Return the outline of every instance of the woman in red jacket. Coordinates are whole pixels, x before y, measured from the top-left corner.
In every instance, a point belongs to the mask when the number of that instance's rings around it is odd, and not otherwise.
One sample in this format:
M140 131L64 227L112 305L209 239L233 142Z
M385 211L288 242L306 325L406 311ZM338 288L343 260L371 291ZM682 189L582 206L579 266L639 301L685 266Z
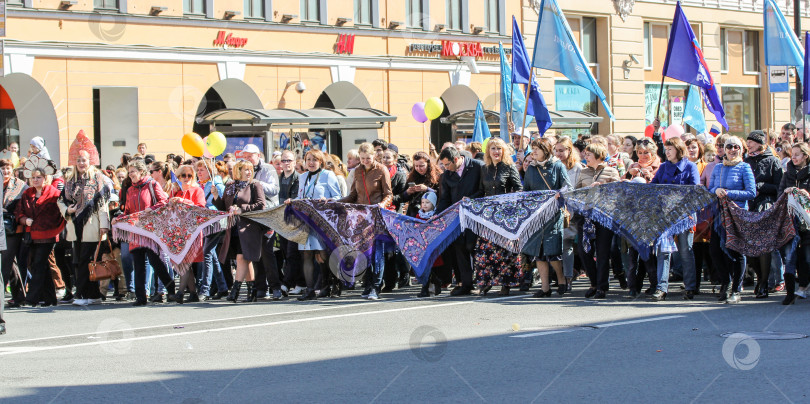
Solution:
M142 160L133 160L128 167L128 174L132 184L128 189L124 214L128 215L149 209L158 208L166 203L167 195L160 186L150 177L146 166ZM146 259L148 259L155 272L163 283L169 295L173 295L175 291L175 286L173 278L169 273L164 260L152 250L131 242L129 245L134 264L136 301L133 306L143 306L147 305L146 290Z
M200 207L206 208L206 202L203 189L199 186L197 182L194 168L189 165L181 165L175 172L177 178L182 185L182 189L175 183L172 184L171 189L170 200L189 204ZM180 278L179 288L175 297L175 301L179 304L183 304L184 300L184 293L187 287L191 295L187 302L200 302L196 288L194 274L190 268ZM196 262L202 262L202 256L194 260Z
M16 216L20 224L25 226L26 236L30 236L30 245L28 251L29 270L31 277L28 283L28 291L25 300L28 305L35 307L40 301L44 302L43 307L57 304L56 292L50 273L50 266L48 260L59 235L65 226L65 222L60 212L57 204L60 194L58 189L50 185L50 179L46 171L40 168L36 168L31 171L31 187L25 190L18 206Z

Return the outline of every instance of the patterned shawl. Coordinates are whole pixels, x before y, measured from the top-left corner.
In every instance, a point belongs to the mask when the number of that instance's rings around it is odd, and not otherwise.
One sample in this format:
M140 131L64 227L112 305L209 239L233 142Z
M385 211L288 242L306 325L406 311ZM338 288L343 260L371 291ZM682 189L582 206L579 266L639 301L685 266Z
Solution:
M285 219L285 206L281 205L267 210L248 212L241 214L242 217L252 220L276 232L282 237L295 243L302 244L306 243L311 231L309 226L294 216L288 223Z
M717 198L700 185L678 185L644 184L629 182L615 182L594 187L581 188L564 194L565 202L570 210L596 222L625 238L639 253L642 259L647 259L652 251L659 248L669 238L695 226L696 214L709 213Z
M171 201L157 209L138 212L133 214L116 218L112 223L113 231L113 237L117 240L136 244L149 248L158 254L166 254L177 270L181 275L186 271L191 263L199 260L202 254L203 238L208 235L221 231L229 226L232 218L228 214L180 202Z
M720 198L720 206L722 217L722 224L725 231L725 247L743 255L755 257L774 251L792 241L796 234L788 207L788 196L783 193L771 208L761 212L751 212L740 207L735 203L727 198Z
M106 187L103 174L97 170L92 170L92 176L88 175L80 177L77 173L73 178L66 182L61 195L66 206L76 205L76 212L72 215L72 219L75 226L81 228L98 209L108 203L111 193L110 189Z
M477 234L495 244L514 253L520 253L531 236L539 230L560 211L560 200L554 198L558 191L534 191L530 192L520 192L474 199L467 199L461 202L460 219L461 230L470 229Z
M789 194L788 203L789 207L792 212L799 220L803 224L804 228L810 227L810 198L798 189L793 189Z
M435 260L452 242L462 234L459 224L459 202L439 214L432 217L427 221L400 214L387 210L380 210L383 219L388 231L400 250L412 267L420 283L424 284L428 282L430 271Z
M333 255L336 249L339 254L339 265L332 265L330 256L330 266L333 272L340 271L337 275L339 279L352 281L364 271L372 261L375 241L379 239L390 242L391 238L386 229L380 213L380 208L376 205L364 205L315 200L294 200L287 208L285 215L289 218L293 215L306 223L319 235ZM365 259L360 259L355 253L362 253Z

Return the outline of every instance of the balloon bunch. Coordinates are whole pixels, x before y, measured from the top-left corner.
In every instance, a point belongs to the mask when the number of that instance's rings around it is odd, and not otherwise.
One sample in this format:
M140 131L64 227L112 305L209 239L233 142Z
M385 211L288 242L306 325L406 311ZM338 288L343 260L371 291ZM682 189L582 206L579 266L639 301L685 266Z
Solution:
M212 159L224 153L227 146L227 138L220 132L216 131L210 133L207 137L202 138L197 133L191 132L184 135L181 140L181 144L184 151L191 156L195 157ZM209 174L213 179L213 174L209 170Z
M441 98L437 97L433 97L424 102L420 102L413 105L412 110L412 115L415 120L421 123L439 118L444 110L444 104Z

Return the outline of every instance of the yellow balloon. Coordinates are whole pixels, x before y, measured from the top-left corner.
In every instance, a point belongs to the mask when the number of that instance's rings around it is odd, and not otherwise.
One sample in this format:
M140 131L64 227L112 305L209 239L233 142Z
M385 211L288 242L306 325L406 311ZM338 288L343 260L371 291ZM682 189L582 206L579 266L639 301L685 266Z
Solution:
M225 136L220 132L217 131L210 133L206 140L206 145L209 152L214 156L218 156L222 154L225 150L227 145L227 140Z
M198 134L193 132L183 135L181 140L181 144L184 151L188 154L195 157L200 157L204 155L205 149L205 144L202 139Z
M428 99L425 103L425 114L429 120L434 120L440 117L444 109L444 105L442 100L438 97L433 97Z

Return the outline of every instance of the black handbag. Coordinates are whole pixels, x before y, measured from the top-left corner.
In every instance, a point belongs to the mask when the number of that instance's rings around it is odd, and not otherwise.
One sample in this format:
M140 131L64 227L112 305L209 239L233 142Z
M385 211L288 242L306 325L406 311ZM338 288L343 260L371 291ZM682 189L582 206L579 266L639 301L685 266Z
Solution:
M15 218L13 213L3 213L3 222L6 235L11 235L16 234L16 230L17 226Z

